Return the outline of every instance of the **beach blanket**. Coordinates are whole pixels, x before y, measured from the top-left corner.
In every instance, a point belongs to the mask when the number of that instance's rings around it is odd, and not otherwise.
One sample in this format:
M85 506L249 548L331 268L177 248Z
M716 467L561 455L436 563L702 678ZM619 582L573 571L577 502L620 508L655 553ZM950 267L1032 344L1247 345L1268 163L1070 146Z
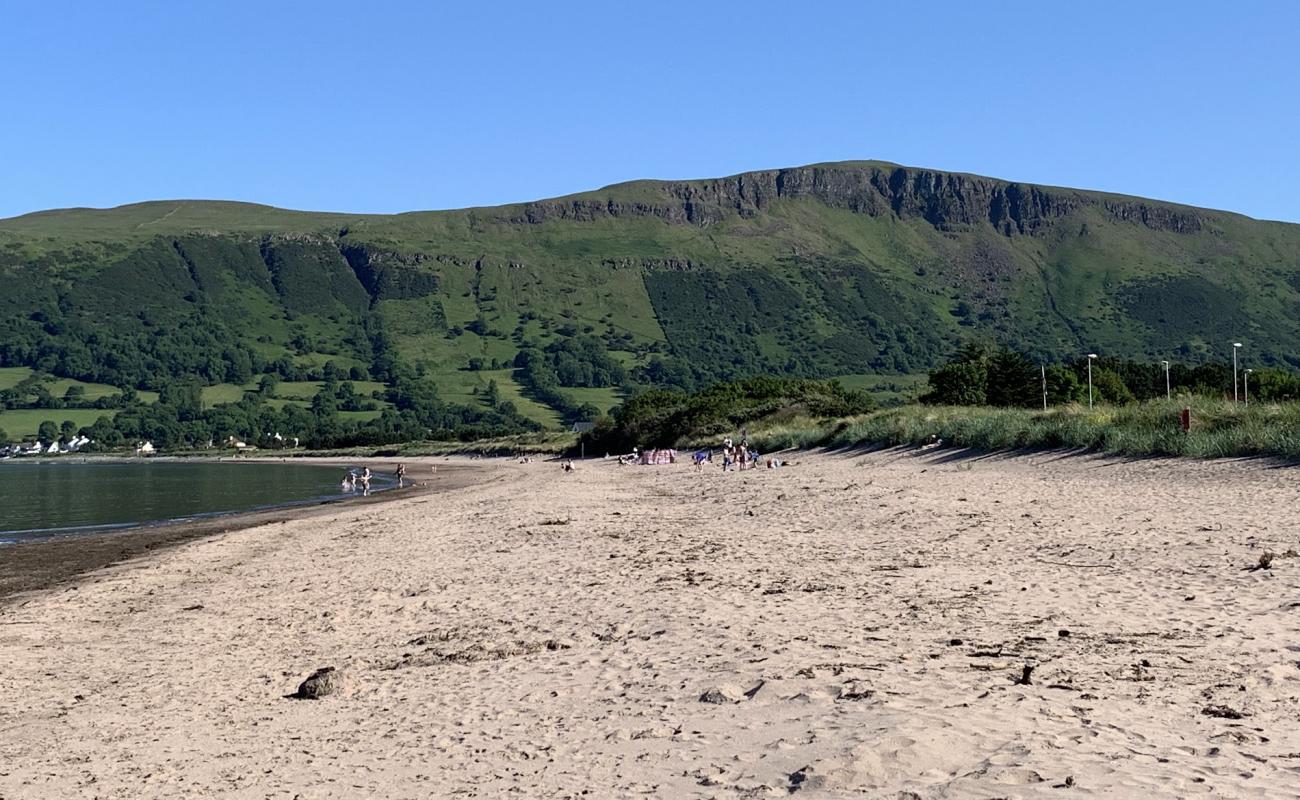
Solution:
M675 463L676 455L676 451L672 449L643 450L641 457L641 465L665 465Z

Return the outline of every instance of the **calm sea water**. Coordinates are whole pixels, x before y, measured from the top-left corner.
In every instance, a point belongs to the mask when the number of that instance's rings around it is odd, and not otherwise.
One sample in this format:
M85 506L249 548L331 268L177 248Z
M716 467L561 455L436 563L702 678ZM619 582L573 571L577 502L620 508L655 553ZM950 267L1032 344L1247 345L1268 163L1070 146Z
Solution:
M183 463L167 462L121 463L25 462L19 460L0 462L0 545L65 533L227 513L353 496L340 490L343 468L291 463ZM391 476L375 475L371 491L392 487Z

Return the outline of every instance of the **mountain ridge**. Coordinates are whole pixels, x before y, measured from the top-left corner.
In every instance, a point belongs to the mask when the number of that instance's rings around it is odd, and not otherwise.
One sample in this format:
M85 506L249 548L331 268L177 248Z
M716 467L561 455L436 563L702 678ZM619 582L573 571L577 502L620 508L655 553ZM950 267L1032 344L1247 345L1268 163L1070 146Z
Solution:
M192 198L175 198L146 200L106 207L71 207L43 209L0 219L0 231L21 232L34 222L55 217L104 216L166 206L226 207L275 215L292 215L304 218L351 219L379 219L418 215L464 213L533 206L624 196L636 190L685 191L684 187L717 186L727 183L754 183L767 176L780 185L783 176L808 172L895 171L924 176L940 176L977 185L981 183L1004 188L1019 187L1032 192L1078 196L1124 204L1135 203L1171 207L1187 211L1229 215L1256 222L1284 225L1300 224L1295 222L1257 218L1233 210L1202 207L1177 201L1103 190L1078 188L993 177L980 174L903 165L881 160L847 160L815 163L797 166L750 170L712 178L680 179L639 178L561 195L499 204L438 209L414 209L391 213L307 210L287 208L251 201ZM782 196L779 187L774 194Z
M1170 202L866 161L752 171L716 179L625 182L589 192L508 205L384 215L295 211L233 201L152 201L103 210L55 210L0 221L0 275L10 292L0 297L0 366L36 368L70 378L148 389L190 375L206 383L241 383L267 370L296 381L319 376L326 362L386 382L397 364L416 371L445 398L484 406L503 391L551 422L587 402L606 409L624 393L646 386L691 386L757 374L821 377L917 374L928 370L968 340L997 341L1042 359L1063 359L1083 352L1200 362L1222 358L1226 342L1247 340L1256 364L1300 365L1300 226Z

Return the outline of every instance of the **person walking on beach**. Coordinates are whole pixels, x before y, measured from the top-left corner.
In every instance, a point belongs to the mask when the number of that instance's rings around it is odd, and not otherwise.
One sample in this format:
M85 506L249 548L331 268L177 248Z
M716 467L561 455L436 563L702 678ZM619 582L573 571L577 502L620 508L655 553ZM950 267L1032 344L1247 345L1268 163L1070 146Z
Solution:
M396 468L395 473L397 480L398 488L403 488L403 483L406 470L404 464L399 463Z
M364 496L369 496L370 484L372 475L368 467L363 467L363 469L359 479L359 482L362 488Z

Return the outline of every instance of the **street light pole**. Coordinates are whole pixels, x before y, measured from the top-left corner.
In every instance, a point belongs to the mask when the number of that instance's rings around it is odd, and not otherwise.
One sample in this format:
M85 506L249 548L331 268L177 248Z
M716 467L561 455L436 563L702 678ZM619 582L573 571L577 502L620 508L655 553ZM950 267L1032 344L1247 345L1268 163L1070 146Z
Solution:
M1046 411L1048 407L1048 398L1047 385L1045 373L1045 364L1040 364L1043 410Z
M1239 402L1238 379L1238 351L1242 344L1236 341L1233 345L1233 367L1234 389L1234 403Z
M1089 408L1093 409L1093 393L1092 370L1092 362L1097 358L1097 354L1093 353L1087 354L1087 361L1089 397Z
M1166 399L1171 400L1170 373L1170 363L1167 359L1162 361L1166 379Z
M1246 408L1249 409L1249 385L1248 387L1249 375L1254 371L1248 368L1243 371L1243 384L1245 404Z

